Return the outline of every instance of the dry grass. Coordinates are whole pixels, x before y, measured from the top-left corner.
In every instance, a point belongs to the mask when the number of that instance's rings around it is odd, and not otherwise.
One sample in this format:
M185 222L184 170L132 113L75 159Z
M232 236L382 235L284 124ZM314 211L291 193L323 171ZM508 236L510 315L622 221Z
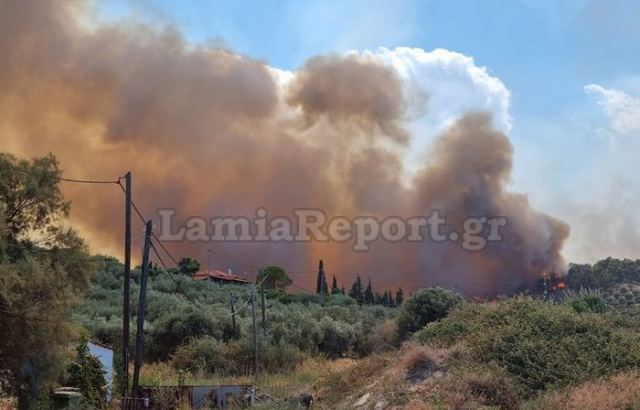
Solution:
M640 372L631 372L617 375L605 380L588 382L579 386L557 392L548 393L541 398L528 404L526 407L532 409L539 409L593 410L608 409L613 410L618 409L623 410L640 408Z
M458 348L440 349L422 345L409 343L397 351L375 354L359 360L345 359L334 360L318 359L308 359L298 366L294 372L263 375L256 380L249 376L227 377L221 375L185 374L185 384L215 384L238 383L255 384L260 391L281 399L294 398L303 393L311 393L316 401L315 409L341 409L354 408L354 404L368 394L365 404L359 408L372 408L377 404L384 403L383 409L467 409L490 408L514 409L522 407L518 396L502 373L487 369L451 368L451 361L459 361L464 352ZM625 373L606 380L590 382L571 389L548 393L536 400L524 404L524 409L544 409L591 410L608 409L640 409L640 373ZM154 381L158 384L177 384L177 376L175 370L169 366L160 364L147 366L142 371L143 381ZM257 407L264 409L298 408L295 398L288 402L265 403Z
M373 408L376 404L382 408L424 409L447 408L447 400L438 400L437 396L440 382L447 375L446 362L451 350L439 349L412 343L407 343L399 350L392 352L375 354L359 360L346 368L332 371L315 386L314 395L318 400L316 403L319 408Z
M293 372L269 374L260 374L256 379L251 375L241 375L243 376L216 374L212 375L198 372L183 372L183 383L189 385L251 384L255 385L259 392L280 399L285 399L289 397L294 397L309 391L310 387L332 372L344 371L353 365L356 361L349 359L343 359L332 361L319 358L309 358L301 363ZM164 386L178 384L179 374L173 367L165 363L156 363L143 366L141 370L141 385Z
M404 346L402 352L403 355L400 361L400 365L404 373L405 379L410 382L417 383L421 382L433 376L435 372L439 371L442 367L444 359L447 355L447 349L438 349L419 344L412 343Z

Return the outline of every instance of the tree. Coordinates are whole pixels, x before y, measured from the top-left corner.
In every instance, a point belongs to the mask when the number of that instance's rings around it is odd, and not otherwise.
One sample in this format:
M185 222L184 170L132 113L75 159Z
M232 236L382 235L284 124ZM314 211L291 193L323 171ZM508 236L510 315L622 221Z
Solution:
M291 285L292 281L291 279L281 267L271 265L273 266L268 266L260 270L256 279L256 283L260 283L264 281L263 286L267 289L278 290L276 291L284 292L289 285Z
M320 259L319 264L317 279L316 294L323 295L327 295L328 293L328 287L325 274L323 267L323 261L321 260Z
M104 371L101 363L97 358L90 354L89 349L85 341L77 346L75 359L67 365L65 385L78 388L81 392L83 396L83 406L87 408L104 408L106 404L106 393L104 388L107 384L104 375Z
M372 286L370 278L369 277L368 282L368 283L363 296L364 302L364 303L369 304L374 304L375 302L375 297L372 290Z
M570 301L569 304L573 307L576 312L581 313L588 312L603 313L607 311L607 305L604 299L598 295L594 294L585 294Z
M349 292L349 295L359 303L363 303L362 282L359 274L357 274L354 282Z
M342 292L338 286L336 277L333 274L333 279L332 283L331 292L332 295L337 294Z
M190 276L196 273L200 270L200 263L195 259L188 257L184 257L179 261L178 265L180 273Z
M441 319L446 316L451 309L463 301L460 295L449 290L437 287L422 289L418 291L406 301L403 305L397 321L398 331L401 340L405 340L413 333L419 330L429 323Z
M57 161L53 155L33 159L32 161L20 160L10 154L0 152L0 200L2 204L4 228L2 232L5 242L5 250L12 259L19 258L24 250L36 246L47 245L47 241L61 228L56 224L68 215L69 203L65 201L58 185L61 174Z
M401 288L402 287L399 287L397 292L396 293L395 304L398 306L402 305L403 301L403 292Z
M4 335L0 338L0 368L3 372L0 382L3 390L18 397L20 409L31 406L38 393L53 382L62 368L65 350L71 336L70 310L89 285L90 272L94 271L86 246L80 237L72 230L62 226L63 218L68 214L69 206L62 196L58 185L61 173L56 160L52 155L30 161L18 160L9 154L0 154L0 225L5 227L0 234L0 327Z
M384 292L381 299L381 304L385 306L390 306L391 302L390 304L389 292L388 291L384 291Z

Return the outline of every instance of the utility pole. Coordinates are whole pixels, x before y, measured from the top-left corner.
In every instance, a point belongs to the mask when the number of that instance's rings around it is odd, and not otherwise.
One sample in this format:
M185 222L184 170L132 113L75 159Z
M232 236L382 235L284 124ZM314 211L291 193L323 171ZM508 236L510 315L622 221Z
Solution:
M143 348L144 334L144 320L146 305L146 295L149 267L149 256L152 227L152 222L150 219L146 224L145 239L143 251L142 266L142 270L140 282L139 301L138 307L137 324L136 345L134 365L134 370L132 386L132 392L135 397L140 397L139 390L139 374L141 366L141 353Z
M266 308L265 299L264 284L262 284L260 289L261 293L261 303L262 323L263 334L266 338L267 333L266 322Z
M236 319L235 314L236 316L234 301L234 296L232 293L230 296L230 306L232 322L232 326L233 338L236 339L238 335L237 330L236 323Z
M252 326L253 334L254 350L254 354L253 373L254 377L257 376L258 360L259 360L258 353L258 338L256 324L256 299L255 284L252 288L251 300L252 302Z
M130 295L130 278L131 256L131 206L132 184L131 172L130 171L125 174L125 240L124 259L123 316L122 350L123 358L123 374L122 396L126 397L128 392L129 372L128 366L129 360L129 347Z

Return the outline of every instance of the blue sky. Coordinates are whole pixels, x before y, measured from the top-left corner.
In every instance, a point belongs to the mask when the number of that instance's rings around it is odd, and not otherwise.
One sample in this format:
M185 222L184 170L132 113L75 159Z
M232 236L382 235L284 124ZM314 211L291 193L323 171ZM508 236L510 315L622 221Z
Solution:
M640 243L640 217L632 215L629 207L640 207L640 190L635 182L635 164L640 157L640 122L629 118L640 111L640 6L640 0L469 0L447 1L423 0L317 1L247 1L105 0L98 3L100 19L111 20L131 17L156 25L176 26L189 42L221 45L279 68L291 70L298 68L310 57L324 53L406 46L430 50L441 48L465 54L502 81L511 93L510 111L513 127L509 135L515 148L514 189L528 193L535 206L569 221L572 226L583 226L594 212L617 215L635 230L629 249ZM609 238L609 242L589 246L603 249L578 250L582 245L576 242L568 252L594 258L606 253L616 256L640 256L619 246L615 227L592 225L571 235L596 235ZM615 207L617 186L625 186L629 197L624 209ZM587 84L598 84L603 90L589 94L584 91ZM632 125L626 128L614 125L623 120Z
M317 54L355 49L375 49L379 47L411 46L426 49L444 48L473 56L478 65L486 66L509 87L513 94L514 116L521 112L544 115L565 109L584 97L582 86L587 83L615 82L621 77L637 75L640 64L640 42L640 1L539 0L431 1L272 1L148 0L141 2L126 0L107 0L99 5L103 15L111 19L132 15L144 20L176 25L190 42L219 42L237 51L268 62L277 67L291 69L298 67L308 58Z

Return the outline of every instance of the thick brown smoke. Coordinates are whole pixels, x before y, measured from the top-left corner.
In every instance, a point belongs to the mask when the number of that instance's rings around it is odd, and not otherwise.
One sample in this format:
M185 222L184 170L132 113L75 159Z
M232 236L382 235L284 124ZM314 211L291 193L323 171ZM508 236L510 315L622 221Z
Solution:
M313 271L318 258L326 260L329 278L333 273L348 286L356 273L371 277L377 288L402 285L407 288L438 284L461 289L467 296L508 292L533 283L543 271L562 269L561 247L569 232L566 224L531 209L525 196L504 192L511 169L512 149L507 137L493 129L488 114L468 113L438 139L421 172L409 184L403 179L404 165L400 153L411 136L403 127L406 105L402 85L391 69L362 55L315 57L297 72L285 88L268 65L229 52L190 45L173 29L161 30L133 23L95 24L90 17L91 9L83 2L17 0L0 3L0 149L26 158L52 152L58 156L67 176L110 180L131 169L134 176L134 198L144 213L154 217L158 208L175 208L179 220L187 216L252 215L258 207L265 207L271 215L291 215L295 208L320 208L330 216L404 216L427 215L436 208L455 226L471 215L506 216L505 240L479 252L469 252L452 243L375 242L369 252L352 252L350 243L182 243L169 245L176 255L193 256L204 262L210 247L242 264L215 257L213 266L224 269L228 263L239 273L255 274L255 266L277 264L294 271ZM72 222L88 237L94 250L120 255L122 246L123 194L114 186L65 185L65 192L72 201ZM292 274L296 284L312 287L314 274ZM143 226L139 223L133 233L138 240Z

